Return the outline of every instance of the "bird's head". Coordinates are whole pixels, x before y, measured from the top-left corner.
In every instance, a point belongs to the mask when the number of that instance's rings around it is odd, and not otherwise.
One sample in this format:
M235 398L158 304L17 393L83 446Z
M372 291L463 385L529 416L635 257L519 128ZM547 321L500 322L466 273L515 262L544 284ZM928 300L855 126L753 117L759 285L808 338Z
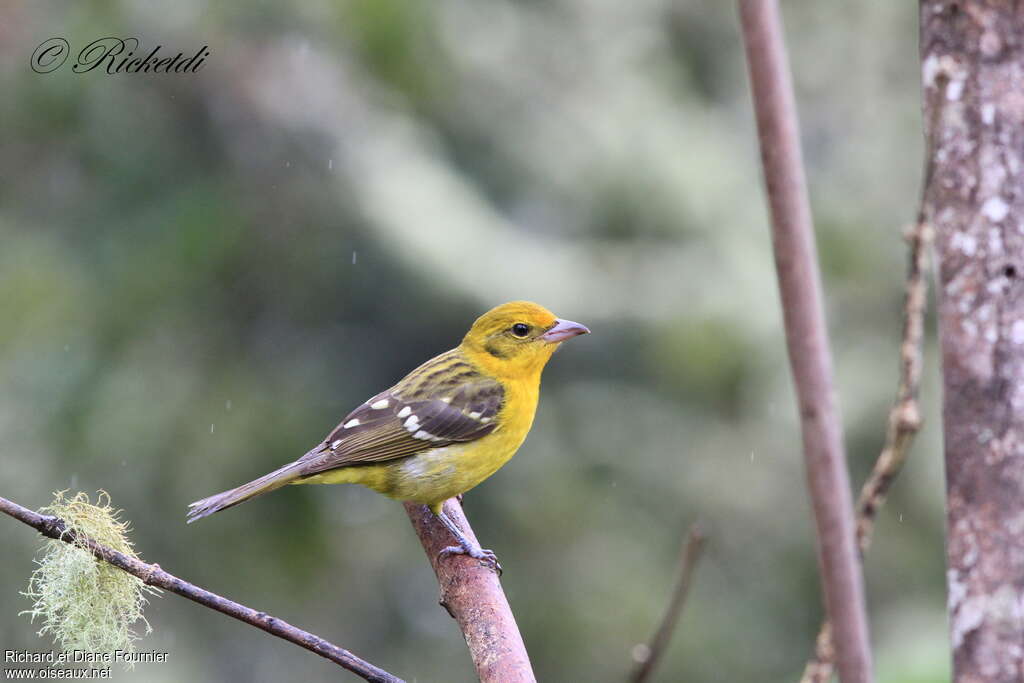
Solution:
M462 347L473 355L474 359L495 375L510 378L524 378L539 374L561 342L581 334L589 333L589 329L581 324L558 318L546 308L532 302L515 301L498 306L479 317L463 339Z

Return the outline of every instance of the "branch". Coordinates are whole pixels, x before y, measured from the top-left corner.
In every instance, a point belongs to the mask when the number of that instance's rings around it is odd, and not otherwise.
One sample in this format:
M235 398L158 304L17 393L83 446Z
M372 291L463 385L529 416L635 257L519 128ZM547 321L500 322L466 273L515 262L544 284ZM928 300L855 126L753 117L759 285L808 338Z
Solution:
M79 536L67 529L63 520L57 517L41 515L0 496L0 511L33 527L45 536L79 546L93 554L97 558L139 578L146 584L172 592L270 633L330 660L366 680L376 683L404 683L401 679L361 659L352 653L313 634L294 627L282 620L232 601L187 582L161 569L158 564L149 564L115 551L88 538Z
M885 443L869 477L862 487L857 505L857 542L862 558L869 548L878 511L884 505L889 488L901 470L910 447L921 426L921 417L917 399L919 391L922 363L923 332L927 289L926 268L928 247L932 237L931 227L920 219L907 237L910 244L910 260L905 292L903 334L900 350L900 374L897 395L888 416ZM827 618L823 623L817 637L815 654L807 664L800 683L826 683L831 680L834 666L834 652L830 623Z
M494 571L466 555L452 555L439 560L438 553L453 542L450 533L425 506L405 502L406 510L438 579L441 592L439 602L458 623L467 643L481 683L536 683L526 649L498 577ZM445 501L445 512L472 540L476 538L459 504L454 500Z
M824 316L814 236L799 143L796 109L776 0L739 0L739 9L756 114L767 195L771 214L773 243L790 363L798 400L808 485L814 512L825 601L835 631L838 667L843 683L863 683L873 680L862 575L855 539L853 505L832 376L832 365Z
M695 523L690 527L687 541L680 552L678 566L678 576L671 598L661 622L650 643L643 652L643 656L630 678L631 683L643 683L649 679L668 645L684 606L692 581L693 574L700 557L706 537L699 524Z
M927 249L932 238L930 225L922 221L917 223L908 237L910 244L910 262L905 295L904 326L900 351L900 377L896 399L889 414L885 444L868 479L862 488L857 505L857 540L860 553L866 553L870 545L875 520L895 477L899 474L910 446L921 426L920 408L917 401L921 377L924 316L926 308L927 283L926 274Z
M862 487L857 505L857 545L862 558L869 548L878 511L884 505L888 491L900 471L915 437L921 426L920 409L917 402L923 361L924 322L927 305L927 256L935 234L926 217L925 192L930 185L934 170L934 152L942 107L934 107L925 123L926 150L921 197L916 222L905 236L910 246L904 297L904 306L897 394L888 416L885 442L869 477ZM816 638L815 653L806 664L801 683L829 683L833 673L835 656L831 624L826 617ZM948 75L941 68L935 78L942 83L948 82Z

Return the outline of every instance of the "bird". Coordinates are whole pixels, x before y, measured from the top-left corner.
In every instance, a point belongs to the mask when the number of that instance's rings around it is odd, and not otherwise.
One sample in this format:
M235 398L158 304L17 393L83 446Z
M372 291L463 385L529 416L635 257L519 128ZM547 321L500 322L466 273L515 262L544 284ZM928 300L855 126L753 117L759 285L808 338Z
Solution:
M538 303L514 300L491 309L476 319L458 346L423 363L390 388L371 397L348 414L324 439L300 458L245 484L189 504L188 523L290 484L360 484L393 499L425 505L450 532L458 544L441 549L440 556L465 554L501 572L495 553L470 540L444 512L442 503L471 489L496 472L517 452L532 426L538 402L542 370L562 342L591 331L583 324L559 318Z

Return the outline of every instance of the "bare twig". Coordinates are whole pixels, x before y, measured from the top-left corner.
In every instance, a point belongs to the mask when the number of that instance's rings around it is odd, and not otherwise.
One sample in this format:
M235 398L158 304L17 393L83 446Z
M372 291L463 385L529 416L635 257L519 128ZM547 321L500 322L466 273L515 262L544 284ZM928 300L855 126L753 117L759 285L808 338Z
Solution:
M863 683L873 680L861 568L856 546L853 506L832 376L832 365L824 316L815 242L799 143L797 117L778 8L776 0L739 0L739 9L756 114L767 195L771 214L773 243L790 363L798 400L807 476L816 525L820 564L827 611L833 621L839 673L843 683Z
M863 485L857 504L857 537L858 549L863 557L869 548L877 514L885 502L889 488L901 470L910 447L921 425L921 419L918 398L922 365L923 331L927 300L927 255L932 236L931 227L920 217L907 236L910 247L908 271L905 290L902 341L900 348L900 370L897 394L888 416L885 443L869 477ZM833 647L830 622L826 619L823 623L816 640L815 654L807 663L800 683L828 683L833 673L835 652Z
M926 222L918 222L908 237L910 244L910 264L906 287L903 336L900 351L900 377L897 398L889 414L885 444L870 476L863 486L857 505L857 539L860 552L865 553L870 545L874 522L879 509L883 504L893 480L900 472L910 446L921 425L921 416L917 399L919 390L922 366L923 331L927 292L926 267L928 246L931 240L931 229Z
M64 521L58 517L41 515L0 496L0 511L33 527L45 536L79 546L90 552L97 558L141 579L144 583L172 592L270 633L330 660L368 681L379 683L404 683L401 679L361 659L352 653L313 634L297 628L280 619L237 603L185 581L163 570L156 564L149 564L115 551L88 538L77 535L66 527Z
M642 655L630 679L634 683L642 683L649 679L668 645L684 606L692 581L693 574L700 557L706 537L698 522L689 528L687 541L680 551L678 566L678 574L672 595L658 628L648 646L640 646Z
M926 149L921 197L916 221L906 236L909 246L908 268L904 297L904 309L897 394L888 416L885 443L872 471L861 490L857 506L857 544L862 557L869 549L875 519L894 480L901 470L911 445L921 425L920 409L917 402L923 359L923 332L927 303L927 263L934 232L926 217L925 194L934 172L934 151L942 108L938 106L931 109L929 120L925 121ZM833 675L835 656L831 625L826 617L816 638L815 651L806 666L800 683L828 683ZM934 77L941 83L948 83L948 75L940 68Z
M439 559L438 554L444 547L453 545L450 533L425 506L405 503L406 510L438 579L440 590L440 603L458 623L467 643L481 683L534 683L535 679L526 649L498 577L494 571L466 555L447 556ZM475 542L475 536L458 502L453 499L445 502L445 514Z

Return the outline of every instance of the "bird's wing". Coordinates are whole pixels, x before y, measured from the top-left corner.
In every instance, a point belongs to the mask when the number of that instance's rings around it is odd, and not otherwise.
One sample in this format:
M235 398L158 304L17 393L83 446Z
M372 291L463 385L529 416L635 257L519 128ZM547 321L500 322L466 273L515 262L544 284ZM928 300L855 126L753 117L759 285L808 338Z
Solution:
M343 466L381 462L456 443L472 441L491 433L497 426L495 420L503 402L504 391L500 383L481 374L465 362L445 354L417 369L394 387L373 397L350 413L317 448L306 454L300 461L308 464L302 468L302 475L310 475Z

